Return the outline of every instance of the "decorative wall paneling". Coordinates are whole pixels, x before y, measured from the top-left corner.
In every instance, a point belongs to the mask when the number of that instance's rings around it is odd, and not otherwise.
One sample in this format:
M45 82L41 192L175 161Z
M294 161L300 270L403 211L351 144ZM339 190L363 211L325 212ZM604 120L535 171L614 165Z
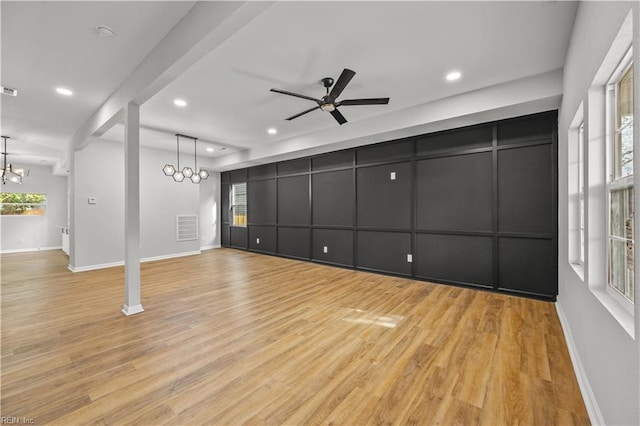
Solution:
M223 246L443 283L470 286L555 301L557 285L557 111L537 114L319 155L222 173L222 194L228 194L233 183L248 182L248 227L236 227L229 224L229 200L224 195L221 204Z

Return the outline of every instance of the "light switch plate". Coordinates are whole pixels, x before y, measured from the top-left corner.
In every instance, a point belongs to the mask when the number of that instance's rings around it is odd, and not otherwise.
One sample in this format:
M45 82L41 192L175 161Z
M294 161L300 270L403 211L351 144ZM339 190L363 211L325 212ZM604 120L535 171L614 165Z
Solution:
M89 197L88 200L88 204L97 204L97 198L95 197Z
M396 180L396 173L397 172L394 171L390 172L390 180Z

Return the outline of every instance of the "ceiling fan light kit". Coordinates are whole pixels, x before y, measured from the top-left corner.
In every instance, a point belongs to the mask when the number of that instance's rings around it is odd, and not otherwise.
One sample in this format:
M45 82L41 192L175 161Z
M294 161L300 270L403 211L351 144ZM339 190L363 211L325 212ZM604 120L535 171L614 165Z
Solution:
M206 180L209 176L209 171L202 169L198 169L197 164L197 138L180 134L175 134L177 142L177 167L175 167L171 164L167 164L161 169L166 176L171 176L175 182L183 182L185 178L191 180L192 183L199 184L202 180ZM180 170L180 138L186 138L194 140L194 168L187 166Z
M12 164L7 162L7 139L11 138L7 136L1 136L3 139L3 148L2 157L3 155L2 167L0 170L0 177L4 185L7 181L18 184L22 184L23 178L29 175L29 170L21 169L17 169L13 168Z
M347 122L346 118L343 116L337 108L341 106L366 105L385 105L389 103L389 98L352 99L340 101L336 101L339 96L351 80L357 74L353 71L345 68L342 72L337 81L327 76L320 81L326 89L326 94L322 98L318 99L305 95L278 89L271 89L272 92L283 94L308 100L315 102L317 106L304 111L285 119L290 121L301 116L318 109L331 114L337 122L341 125Z

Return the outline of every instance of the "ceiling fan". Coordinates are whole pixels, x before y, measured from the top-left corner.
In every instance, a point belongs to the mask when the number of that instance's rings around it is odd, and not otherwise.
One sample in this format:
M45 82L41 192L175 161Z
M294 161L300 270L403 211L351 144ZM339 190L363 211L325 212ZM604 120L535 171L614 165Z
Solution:
M318 104L316 106L287 118L285 120L292 120L317 109L330 113L336 120L341 125L347 122L344 116L336 109L341 106L364 105L387 105L390 98L351 99L339 101L335 99L340 95L347 85L356 74L354 71L345 68L335 83L333 78L327 77L322 79L321 82L326 89L326 95L319 99L308 96L278 89L272 89L270 91L313 101Z

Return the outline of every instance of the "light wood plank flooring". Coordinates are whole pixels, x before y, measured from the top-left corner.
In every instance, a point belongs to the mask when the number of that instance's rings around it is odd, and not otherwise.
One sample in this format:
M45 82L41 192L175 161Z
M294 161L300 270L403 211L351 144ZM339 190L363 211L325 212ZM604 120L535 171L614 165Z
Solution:
M133 424L137 425L260 424L363 424L565 425L589 423L553 303L548 303L337 268L226 249L215 249L202 255L142 264L143 313L126 318L119 312L124 298L123 267L73 274L66 269L67 257L60 251L2 255L2 350L1 415L32 419L35 424Z

